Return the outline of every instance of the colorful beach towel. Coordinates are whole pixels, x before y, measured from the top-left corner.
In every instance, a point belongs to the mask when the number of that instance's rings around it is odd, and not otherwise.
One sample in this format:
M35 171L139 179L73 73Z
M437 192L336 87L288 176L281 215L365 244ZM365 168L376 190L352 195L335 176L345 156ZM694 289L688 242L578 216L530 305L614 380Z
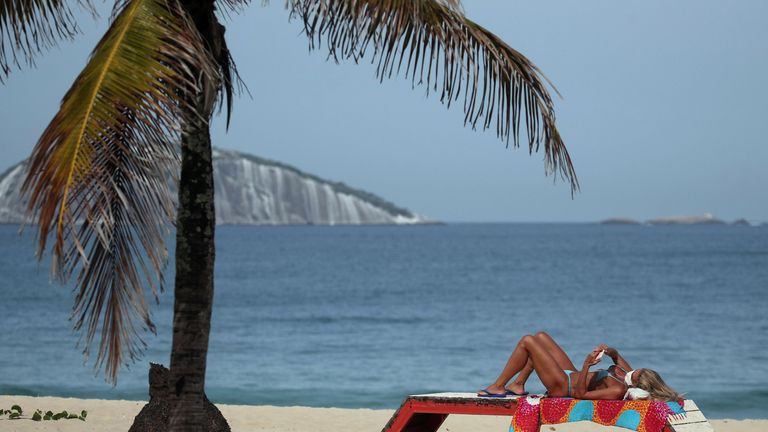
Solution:
M567 398L550 398L528 397L518 399L518 408L510 426L510 432L536 432L540 424L556 424L579 421L591 421L598 424L609 426L616 426L639 432L661 432L664 428L670 415L684 415L683 401L675 402L612 400L582 400Z

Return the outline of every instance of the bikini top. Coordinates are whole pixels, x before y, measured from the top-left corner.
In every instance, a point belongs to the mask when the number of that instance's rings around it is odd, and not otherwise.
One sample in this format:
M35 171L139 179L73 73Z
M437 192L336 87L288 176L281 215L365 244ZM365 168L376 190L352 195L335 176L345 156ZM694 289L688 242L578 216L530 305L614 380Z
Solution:
M613 379L622 384L626 385L625 381L614 376L609 370L601 369L597 371L596 379L599 381L607 377L609 377ZM626 373L627 371L622 368L622 367L618 365L614 365L617 367L621 369Z
M622 399L638 400L639 399L647 399L651 396L647 391L636 387L631 387L627 381L631 381L631 375L634 371L627 371L618 365L614 365L626 373L624 381L616 377L608 370L601 369L597 371L596 379L599 380L609 377L627 386L627 391Z

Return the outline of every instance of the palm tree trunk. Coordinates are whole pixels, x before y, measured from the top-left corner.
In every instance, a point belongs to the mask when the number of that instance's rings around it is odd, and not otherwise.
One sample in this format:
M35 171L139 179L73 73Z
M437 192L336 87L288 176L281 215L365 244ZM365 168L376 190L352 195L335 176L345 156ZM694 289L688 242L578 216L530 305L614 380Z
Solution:
M189 91L191 106L183 110L182 143L176 242L176 268L173 335L170 369L170 384L173 400L170 416L170 431L203 431L207 422L206 417L204 387L213 295L215 247L214 243L215 221L212 151L209 124L219 83L212 77L201 74L198 92ZM214 16L212 1L182 1L213 53L222 45L223 29Z
M173 408L170 415L171 431L190 431L201 430L204 423L204 387L213 295L213 279L215 252L214 241L215 219L213 189L212 152L208 124L203 118L191 119L187 116L188 122L184 129L182 139L182 154L176 241L176 270L172 348L170 368L171 372L171 388L175 393Z

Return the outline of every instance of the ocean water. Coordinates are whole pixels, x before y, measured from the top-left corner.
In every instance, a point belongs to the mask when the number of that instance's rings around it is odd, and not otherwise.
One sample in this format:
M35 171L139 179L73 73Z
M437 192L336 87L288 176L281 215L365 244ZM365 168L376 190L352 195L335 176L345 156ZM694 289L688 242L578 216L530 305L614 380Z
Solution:
M605 342L618 348L634 367L656 368L674 388L697 401L710 418L768 418L768 228L725 226L605 226L589 224L452 224L433 226L384 226L218 227L214 310L207 379L207 395L217 403L396 408L407 394L441 391L476 391L493 381L520 336L543 329L554 335L578 366L594 345ZM93 372L93 361L84 362L68 319L72 303L72 287L49 283L47 260L40 265L34 260L32 230L20 237L16 226L0 226L0 393L106 398L147 399L147 361L168 363L171 332L172 291L166 291L152 310L159 334L145 336L148 348L143 358L121 374L115 388ZM544 390L534 375L528 387L532 391Z

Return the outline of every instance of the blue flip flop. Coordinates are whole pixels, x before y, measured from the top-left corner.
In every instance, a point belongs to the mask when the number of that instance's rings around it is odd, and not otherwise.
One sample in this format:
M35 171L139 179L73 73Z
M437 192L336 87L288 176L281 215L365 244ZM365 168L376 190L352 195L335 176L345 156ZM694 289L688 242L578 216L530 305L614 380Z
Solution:
M478 397L491 398L503 398L507 396L507 392L506 391L502 393L492 393L485 389L480 391L477 394Z
M510 390L506 390L506 395L511 396L520 396L520 397L529 395L529 392L520 393L516 393L516 392Z

